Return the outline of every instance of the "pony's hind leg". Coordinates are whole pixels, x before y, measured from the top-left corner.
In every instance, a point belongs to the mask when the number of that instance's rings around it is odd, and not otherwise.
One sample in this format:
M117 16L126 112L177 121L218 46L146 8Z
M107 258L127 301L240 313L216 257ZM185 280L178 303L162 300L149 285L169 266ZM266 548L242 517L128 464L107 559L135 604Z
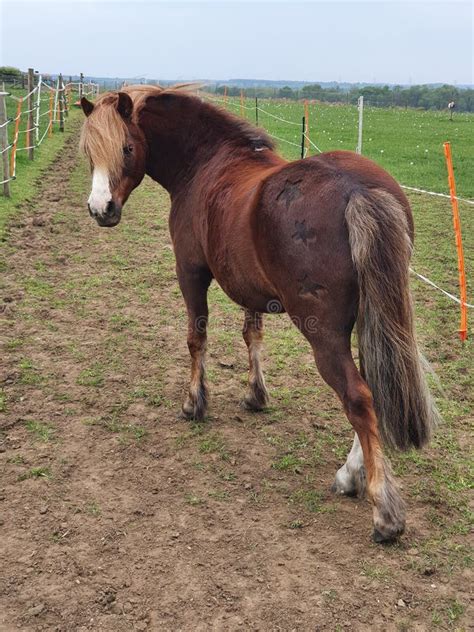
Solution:
M268 395L263 374L260 363L260 358L263 336L263 321L262 314L258 312L253 312L246 309L243 330L243 337L247 345L249 356L249 391L241 403L247 410L260 411L264 409L268 403Z
M191 356L191 375L189 391L182 407L182 412L185 418L198 421L203 420L206 414L208 401L208 392L205 374L205 358L207 342L207 329L208 315L207 292L212 277L208 269L196 268L182 270L178 265L177 271L180 285L186 305L188 314L188 330L187 341L189 352Z
M323 336L308 333L303 331L312 344L317 366L322 377L336 392L343 404L345 412L357 435L358 441L354 443L349 466L342 473L350 475L344 480L345 490L362 493L363 479L361 452L363 456L367 494L373 506L374 538L376 542L392 541L403 533L405 525L405 509L391 472L390 465L383 455L371 393L366 383L362 378L353 360L350 350L350 335L329 331ZM338 476L341 483L342 476Z

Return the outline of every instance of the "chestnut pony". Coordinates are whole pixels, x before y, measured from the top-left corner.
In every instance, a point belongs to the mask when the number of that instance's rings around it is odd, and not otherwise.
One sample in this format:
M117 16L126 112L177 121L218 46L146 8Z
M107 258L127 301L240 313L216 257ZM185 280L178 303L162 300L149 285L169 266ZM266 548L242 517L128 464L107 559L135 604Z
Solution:
M260 129L194 96L190 87L129 86L118 92L104 94L93 104L84 98L81 105L87 117L82 131L81 146L90 161L93 174L89 210L100 226L115 226L120 221L123 204L146 173L168 190L171 198L170 229L175 251L177 275L188 312L188 345L192 361L190 389L182 410L187 418L200 420L205 417L208 400L205 372L206 330L208 314L207 289L214 278L230 298L245 309L243 335L249 351L249 390L244 402L247 409L262 410L269 399L260 363L263 330L262 313L287 313L312 347L320 375L334 389L356 434L346 462L336 474L334 490L344 495L367 494L373 506L374 538L377 542L393 540L405 530L405 509L382 449L382 443L401 450L423 447L438 416L426 385L415 338L409 286L409 266L413 237L413 219L407 198L392 177L372 161L348 151L335 151L288 163L276 153L271 139ZM351 355L351 332L357 322L360 370Z

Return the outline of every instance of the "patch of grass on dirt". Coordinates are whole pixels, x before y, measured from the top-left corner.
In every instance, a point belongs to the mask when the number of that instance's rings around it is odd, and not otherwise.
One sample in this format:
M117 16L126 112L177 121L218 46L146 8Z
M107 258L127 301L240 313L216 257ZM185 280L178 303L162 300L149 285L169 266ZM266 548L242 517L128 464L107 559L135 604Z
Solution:
M84 418L82 421L85 425L100 427L114 434L118 434L120 442L127 442L130 438L139 441L147 436L148 432L142 425L121 419L128 406L128 401L120 402L110 408L108 413L99 417Z
M324 506L322 494L314 489L298 489L292 493L290 497L290 502L304 507L308 511L312 513L319 513L329 510Z
M43 380L43 378L40 374L38 369L34 366L32 361L28 358L22 358L19 363L20 373L20 383L26 385L36 385L40 384Z
M99 422L95 422L93 425L99 425L110 432L119 435L120 441L126 441L130 438L134 439L138 441L146 437L147 433L146 429L142 426L134 423L128 423L120 421L118 417L113 416L102 418Z
M294 519L296 520L291 521L289 525L288 524L288 528L293 530L302 529L304 525L303 521L299 519Z
M227 490L214 490L209 492L208 491L208 496L213 499L219 501L228 501L230 498L230 492Z
M12 351L20 347L24 344L24 340L22 339L16 338L12 338L7 341L5 345L6 349Z
M383 581L387 581L391 576L391 570L387 567L376 565L368 561L364 561L361 566L361 574L366 577L374 580Z
M23 481L23 480L32 479L44 478L48 479L52 476L50 468L46 466L40 466L38 467L33 467L29 470L19 476L18 480Z
M26 427L29 432L41 441L46 442L50 441L53 437L55 433L54 427L50 424L37 421L33 420L27 420L26 423Z
M137 325L136 320L132 318L122 314L114 314L110 317L111 329L118 332L120 331L131 330Z
M332 602L338 599L339 599L339 595L335 589L330 589L328 590L323 590L321 594L324 598L326 600L329 602Z
M145 400L147 404L153 407L157 408L164 407L168 409L173 409L175 404L170 400L164 396L160 391L159 393L158 387L153 388L148 392L142 396Z
M92 386L97 388L101 388L104 384L103 368L101 364L95 363L90 367L81 371L77 379L77 384L84 386Z
M185 495L185 502L190 505L192 506L196 506L200 505L204 503L204 500L200 497L193 493L189 493Z
M87 503L84 508L85 512L93 516L98 517L100 516L101 512L101 510L99 505L96 501L92 501L88 503Z
M203 423L192 423L188 431L179 435L175 439L175 443L176 447L181 448L188 444L189 441L196 437L204 434L205 430Z
M228 451L225 444L224 439L214 432L207 435L200 440L198 446L199 452L203 454L218 453L224 460L228 459Z
M0 412L2 413L6 412L7 408L7 396L4 390L2 388L0 391Z
M11 464L17 465L21 465L25 464L25 459L26 458L19 454L7 458L7 462Z
M433 625L437 627L443 625L447 625L451 627L455 625L465 612L465 606L455 598L450 600L441 607L438 607L433 610L431 620ZM453 629L463 632L464 628L456 628Z
M37 277L31 277L33 278L26 279L24 287L25 293L32 297L36 299L50 298L54 292L54 288L51 284L44 281Z
M285 470L294 472L295 473L301 474L303 466L303 462L302 459L290 453L285 455L281 457L276 461L272 462L272 468L281 471Z
M224 481L229 482L235 481L237 478L235 472L229 471L219 471L218 474L219 478Z

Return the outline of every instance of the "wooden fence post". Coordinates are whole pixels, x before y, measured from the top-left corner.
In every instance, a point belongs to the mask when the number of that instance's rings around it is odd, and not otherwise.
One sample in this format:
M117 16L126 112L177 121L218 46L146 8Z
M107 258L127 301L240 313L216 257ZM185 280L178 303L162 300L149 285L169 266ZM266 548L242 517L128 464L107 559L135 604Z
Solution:
M31 140L33 137L32 133L34 126L34 94L32 94L34 87L34 69L29 67L28 72L28 81L27 88L28 92L27 109L28 109L27 126L26 141L28 149L28 157L29 161L34 159L34 148L33 144Z
M79 93L79 100L82 98L83 94L83 86L84 76L82 72L80 74Z
M16 173L16 154L18 141L20 122L22 111L23 99L21 96L18 101L15 119L15 128L12 146L12 151L10 157L10 173L12 178L14 178Z
M10 197L10 176L8 152L8 135L7 114L5 101L6 97L5 93L0 93L0 151L2 151L2 160L3 168L2 172L3 188L3 193L5 197Z

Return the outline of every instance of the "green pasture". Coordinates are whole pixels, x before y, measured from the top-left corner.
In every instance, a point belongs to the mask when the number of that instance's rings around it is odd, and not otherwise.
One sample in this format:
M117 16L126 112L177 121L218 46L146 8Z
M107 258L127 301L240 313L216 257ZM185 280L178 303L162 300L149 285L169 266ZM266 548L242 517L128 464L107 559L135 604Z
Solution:
M458 196L474 199L474 113L455 113L451 122L448 112L395 108L378 108L364 106L364 119L362 153L384 167L402 184L448 194L447 174L442 144L446 141L451 141ZM355 150L357 144L358 126L358 109L353 105L310 103L309 136L322 152L338 149ZM279 151L288 159L300 158L301 134L301 121L304 113L302 102L265 99L259 99L259 125L265 128L269 133L282 139L278 144ZM255 122L255 101L246 98L244 114L248 120ZM227 109L240 115L240 98L228 98ZM290 121L285 123L274 116ZM316 149L311 148L311 153L318 153Z

